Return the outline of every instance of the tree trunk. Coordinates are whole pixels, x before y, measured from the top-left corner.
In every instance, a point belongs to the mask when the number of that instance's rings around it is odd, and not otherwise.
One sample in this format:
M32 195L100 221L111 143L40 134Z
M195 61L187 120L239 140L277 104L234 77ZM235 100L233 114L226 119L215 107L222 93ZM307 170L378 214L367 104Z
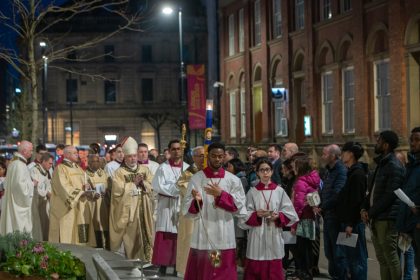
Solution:
M30 85L31 89L30 89L32 100L31 108L32 110L32 126L31 141L35 146L38 142L38 137L39 133L38 129L39 123L39 104L38 97L37 74L37 67L35 59L34 43L34 39L32 36L29 40L28 52L30 64L30 78L31 80Z

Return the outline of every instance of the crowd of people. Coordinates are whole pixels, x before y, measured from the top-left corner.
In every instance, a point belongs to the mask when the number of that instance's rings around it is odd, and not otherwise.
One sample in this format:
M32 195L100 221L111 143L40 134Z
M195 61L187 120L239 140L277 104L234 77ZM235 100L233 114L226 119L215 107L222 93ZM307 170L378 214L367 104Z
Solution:
M86 164L81 163L76 147L59 145L56 158L48 152L44 145L37 145L33 162L29 163L32 156L33 144L22 140L12 160L6 163L0 160L0 235L22 230L31 233L35 240L75 244L107 249L131 259L140 259L145 267L153 265L159 267L159 275L171 274L188 279L236 279L238 271L243 271L244 279L311 279L319 274L318 264L321 237L323 239L325 256L328 261L328 274L333 279L367 279L368 259L365 231L369 228L379 265L381 279L412 279L415 266L420 265L420 213L420 126L411 131L408 156L398 151L399 136L391 130L380 132L374 150L377 155L373 169L361 160L366 152L360 143L351 141L342 145L330 144L324 147L318 164L295 143L273 144L266 149L249 146L244 162L235 148L212 142L206 150L201 146L185 151L179 140L171 140L163 153L149 150L147 145L128 137L114 148L105 159L99 155L99 147L92 143ZM400 201L394 192L400 188L414 203L409 205Z

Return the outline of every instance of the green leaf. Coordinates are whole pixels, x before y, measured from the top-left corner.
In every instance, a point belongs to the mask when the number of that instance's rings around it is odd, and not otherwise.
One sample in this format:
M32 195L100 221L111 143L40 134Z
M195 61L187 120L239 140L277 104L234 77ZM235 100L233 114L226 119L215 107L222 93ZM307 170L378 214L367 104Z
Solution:
M22 268L22 273L27 276L31 275L30 274L31 266L29 265L23 265Z

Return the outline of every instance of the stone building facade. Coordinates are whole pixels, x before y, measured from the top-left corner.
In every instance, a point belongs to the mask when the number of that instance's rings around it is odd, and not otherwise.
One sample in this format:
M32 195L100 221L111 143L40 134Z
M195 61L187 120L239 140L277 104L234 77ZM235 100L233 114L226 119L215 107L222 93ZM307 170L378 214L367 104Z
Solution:
M139 25L143 32L124 31L87 50L71 52L70 56L78 61L61 60L48 64L47 95L48 121L48 142L83 145L94 142L105 143L105 137L116 136L118 140L126 136L132 136L138 141L147 143L150 148L158 148L159 142L161 151L170 140L180 136L180 121L183 117L185 107L181 101L178 13L176 12L166 19L156 7L145 13L144 25ZM183 47L185 64L204 64L207 58L207 39L205 13L196 14L192 8L183 10ZM84 24L73 24L71 32L60 30L48 34L49 42L58 37L62 38L60 47L71 46L73 42L78 42L92 38L98 34L95 29L103 29L104 25L110 24L107 18L95 15L90 18L83 18ZM165 120L158 132L151 124ZM95 57L97 58L84 61L82 57ZM71 137L71 127L73 127L73 137ZM182 1L185 3L194 1Z
M370 148L375 144L377 134L382 130L391 129L397 132L401 137L403 148L407 146L408 137L412 128L420 125L420 2L415 0L395 1L378 0L362 1L340 0L253 0L247 1L219 0L220 18L220 71L224 86L221 99L222 125L222 135L225 141L232 145L245 145L249 143L265 144L273 142L282 143L293 141L314 152L320 152L320 147L328 143L343 143L348 140L360 141ZM280 94L279 98L272 98L272 88L279 88L274 91ZM372 149L368 149L371 156Z

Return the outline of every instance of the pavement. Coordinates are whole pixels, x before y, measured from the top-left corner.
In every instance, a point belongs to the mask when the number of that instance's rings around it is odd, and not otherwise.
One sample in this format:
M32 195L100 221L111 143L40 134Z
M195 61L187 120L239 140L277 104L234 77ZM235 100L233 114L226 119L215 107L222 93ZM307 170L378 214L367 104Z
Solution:
M96 270L92 260L92 256L97 253L101 255L101 256L111 268L111 269L115 271L120 279L168 279L172 280L179 279L183 279L172 275L159 276L157 267L152 266L145 268L143 278L139 268L140 264L135 261L131 261L126 259L120 255L106 250L73 245L60 244L56 244L61 250L70 250L74 255L82 260L86 264L87 274L86 280L98 279ZM372 242L370 240L370 233L367 229L367 234L368 262L368 280L380 280L379 265L374 250ZM327 271L328 264L323 252L325 251L321 237L319 267L321 274L319 277L314 277L315 280L322 279L329 279ZM243 274L238 272L238 280L243 278Z

